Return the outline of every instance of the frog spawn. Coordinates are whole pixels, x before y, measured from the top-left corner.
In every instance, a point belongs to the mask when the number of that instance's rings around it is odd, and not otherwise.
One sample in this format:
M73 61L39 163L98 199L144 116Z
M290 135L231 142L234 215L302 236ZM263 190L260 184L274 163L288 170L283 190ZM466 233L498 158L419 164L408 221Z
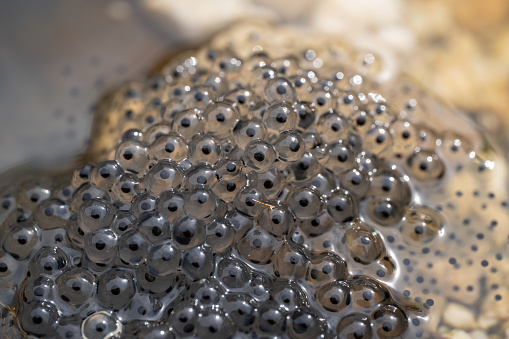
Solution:
M242 60L228 51L203 50L181 63L171 63L164 69L162 82L128 85L113 96L112 112L122 115L122 139L107 161L80 166L64 184L41 179L27 182L2 200L2 251L0 257L0 278L20 286L26 277L19 330L37 336L65 338L154 337L205 337L218 338L275 335L297 338L369 338L430 337L428 322L435 303L443 299L437 267L429 264L434 258L445 258L456 250L453 221L465 214L443 189L453 173L472 166L471 148L460 136L448 134L437 140L432 129L419 125L419 116L400 112L379 96L359 87L358 74L350 80L329 75L357 71L333 64L316 69L314 50L283 60L271 59L262 52ZM459 258L449 257L449 264L459 271L463 266ZM474 245L488 255L486 246ZM476 243L485 236L477 234ZM9 297L2 291L2 301Z

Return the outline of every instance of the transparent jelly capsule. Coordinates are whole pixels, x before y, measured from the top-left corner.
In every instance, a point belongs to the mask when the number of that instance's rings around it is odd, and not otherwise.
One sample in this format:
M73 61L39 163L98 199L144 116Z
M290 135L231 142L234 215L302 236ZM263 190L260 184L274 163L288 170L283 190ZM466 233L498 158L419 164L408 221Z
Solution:
M198 186L209 188L213 186L217 182L218 178L216 171L214 167L208 164L200 163L188 169L185 174L184 183L184 190L190 190Z
M160 299L149 293L143 292L141 293L137 293L129 305L125 310L125 317L129 319L138 319L142 320L145 319L149 320L157 318L160 314L163 307L163 305L160 300Z
M327 197L326 201L327 211L330 216L337 222L342 224L354 220L358 215L358 203L356 199L348 192L344 190L338 189L333 192Z
M160 195L164 191L170 189L179 189L183 182L184 174L182 170L178 164L165 160L161 160L151 168L145 177L143 183L145 188L151 193L156 195Z
M271 287L270 292L271 298L283 306L286 311L290 312L294 310L299 308L307 302L306 297L304 293L299 285L296 281L287 281L281 280L275 282Z
M241 261L236 259L230 258L223 258L217 265L217 272L216 274L219 280L228 288L234 289L243 288L249 281L251 275L248 266Z
M224 311L241 330L245 330L251 328L255 321L256 317L256 311L255 304L254 300L247 295L238 293L227 293L222 308Z
M123 169L122 169L117 161L113 160L109 160L100 163L95 166L92 171L90 177L90 182L95 186L103 190L109 190L113 185L120 177L123 173Z
M336 328L336 332L340 339L353 339L362 338L369 339L373 338L373 333L370 321L367 315L360 313L352 313L343 317L339 322Z
M172 222L177 219L184 214L184 198L182 194L177 191L173 190L169 190L162 193L159 197L156 204L157 209L168 221Z
M40 301L36 300L31 302L24 306L20 316L20 323L25 333L37 336L50 336L55 332L59 316L58 309L52 301Z
M51 199L47 199L40 203L35 210L33 216L35 223L40 227L47 230L55 228L60 228L65 227L69 218L71 214L69 211L69 206L62 202L58 200Z
M254 103L254 93L248 89L242 88L238 88L233 90L224 97L225 101L233 103L238 112L241 118L247 118L251 107Z
M171 237L175 242L182 249L188 249L202 244L205 240L205 229L204 224L202 219L196 218L189 215L184 215L173 223L171 231Z
M438 236L443 233L445 222L444 218L441 213L429 207L421 205L415 205L410 207L406 210L401 228L401 232L405 241L409 244L416 246L422 246L431 242Z
M215 279L209 279L211 280L195 283L191 288L188 293L192 296L194 295L195 303L203 308L206 308L218 304L221 297L226 291L219 285Z
M146 264L148 268L150 273L159 276L165 276L176 272L179 267L180 262L182 254L180 249L176 246L172 240L167 240L163 242L152 246L151 246L147 254L146 260Z
M287 76L289 76L297 74L300 69L298 62L298 61L295 57L291 56L285 56L287 57L275 58L277 59L272 59L270 63L270 66L274 68L277 73Z
M262 193L253 187L249 186L245 186L238 194L236 198L234 199L233 204L236 210L250 217L254 217L258 215L266 206L263 205L262 202L266 201L266 198L263 193Z
M375 119L375 123L380 126L385 126L385 127L389 126L391 122L395 121L395 117L384 102L374 103L376 102L370 102L363 108L371 114Z
M34 211L37 205L51 196L52 188L51 182L44 179L35 179L24 182L18 190L16 197L16 201L20 209L21 208L30 211Z
M30 302L34 300L50 300L54 298L55 290L54 291L55 282L52 278L44 276L35 276L29 279L28 279L23 289L23 301Z
M218 339L231 337L234 329L233 325L230 320L221 312L217 310L205 310L198 319L198 329L197 333L199 337L203 338Z
M457 165L463 165L472 160L471 159L470 154L474 151L473 147L466 137L456 133L447 131L440 136L439 148L440 152L446 160Z
M324 166L335 174L339 174L347 171L353 168L356 164L354 151L348 143L340 140L327 145L326 150L325 162Z
M354 130L361 134L365 134L373 125L375 121L372 115L371 115L365 111L360 109L356 109L349 115L350 121L351 119L351 124Z
M117 310L126 307L135 296L136 292L133 275L128 271L115 268L112 268L101 275L97 284L97 299L102 306Z
M84 239L85 233L81 228L79 222L78 222L76 214L75 214L70 217L66 231L67 235L68 240L69 239L73 246L75 246L78 248L83 248L84 244Z
M126 264L135 266L140 264L145 261L145 255L149 247L149 243L147 241L140 233L135 230L131 230L126 232L120 237L118 247L118 256L120 260Z
M186 108L182 100L180 99L176 99L174 98L165 103L164 104L162 108L162 117L163 121L171 123L176 115L180 112L185 110Z
M101 311L92 314L83 321L82 326L82 332L85 339L104 339L113 337L121 333L122 326L118 320L116 320L114 316L109 313L105 311Z
M170 230L170 223L157 211L152 211L150 212L146 212L140 215L137 221L136 226L137 230L151 243L155 243L159 242L168 238Z
M329 143L335 142L339 140L343 140L347 139L350 130L350 126L348 121L346 117L337 112L333 110L329 110L319 117L317 123L316 128L318 132L321 136L324 142Z
M254 187L265 195L269 199L274 199L280 194L284 187L285 183L285 177L281 173L281 172L274 168L272 168L265 172L251 172L248 177L250 182Z
M143 136L143 132L139 129L135 128L130 128L123 133L120 139L121 141L122 142L130 140L140 141L144 140Z
M93 164L87 163L83 163L75 170L73 172L71 183L75 188L78 188L84 184L89 182L92 170L93 170Z
M283 334L286 328L287 311L275 301L269 301L263 303L258 310L257 326L260 331L265 333L269 333L272 335Z
M17 270L18 266L17 264L17 260L13 258L10 254L0 251L0 278L4 279L10 275Z
M237 175L231 175L219 176L219 180L217 182L212 188L212 190L216 196L226 202L231 203L235 198L241 189L247 184L247 180L246 175L242 173L238 173Z
M170 133L170 134L157 137L154 142L150 145L149 150L149 154L153 157L159 160L171 159L172 160L178 162L186 158L188 153L188 146L186 142L179 134L175 133Z
M268 60L266 60L264 65L260 65L252 69L250 76L250 87L257 93L263 93L265 86L268 82L276 77L276 73L275 69L268 65Z
M99 199L110 200L110 196L109 196L108 192L99 189L89 184L85 184L79 188L73 195L71 200L69 204L71 212L77 212L83 203L88 200L93 199Z
M157 197L153 195L148 192L143 192L145 193L138 194L133 200L131 204L130 212L134 217L139 218L141 214L154 211L156 206Z
M378 162L377 158L373 154L366 152L363 151L358 154L357 153L356 160L355 158L358 167L366 172L370 175L374 175L378 170Z
M269 234L259 227L254 227L248 231L240 241L236 245L238 251L242 257L255 264L265 264L269 262L277 244L277 242Z
M117 214L113 224L111 228L113 229L118 236L120 236L127 231L133 229L136 219L130 212L124 211L118 211Z
M347 267L346 263L342 258L335 254L330 252L325 252L321 253L312 255L308 268L306 278L309 282L317 284L344 279L347 275Z
M351 305L351 288L347 281L333 281L332 282L326 283L322 285L317 289L315 293L316 299L321 306L327 311L335 313L342 311Z
M111 190L113 197L117 200L124 203L130 203L135 196L141 192L142 188L142 184L139 179L132 174L124 173L120 178Z
M162 276L154 275L150 273L150 269L145 265L141 265L136 268L135 274L136 280L136 286L139 291L146 292L158 297L163 297L173 290L175 286L178 279L175 274L171 274Z
M329 231L334 226L335 222L333 218L326 212L324 212L315 218L305 220L301 221L299 228L303 233L312 238L319 236Z
M205 127L207 131L214 134L219 138L223 138L228 136L232 133L234 128L238 121L240 116L236 105L230 102L226 101L220 101L211 104L205 109L203 115L205 123Z
M274 264L274 274L278 277L297 280L304 277L306 275L309 259L304 249L290 240L283 240L280 244L274 254L273 260Z
M111 225L115 217L117 211L115 207L107 201L103 200L94 199L90 199L83 203L80 208L78 214L78 221L81 229L86 233L94 231Z
M367 193L369 189L370 181L369 173L364 172L362 169L354 168L347 171L340 176L340 184L342 188L348 191L353 195L359 198L363 198Z
M290 209L286 205L278 204L276 205L272 205L268 207L263 211L259 215L257 221L258 225L264 229L277 239L281 239L286 236L292 233L292 232L295 227L295 217Z
M311 188L305 187L300 187L291 191L287 199L287 203L289 207L293 212L297 218L302 219L311 219L317 217L322 211L323 207L323 203L321 198L317 191Z
M116 152L115 158L125 171L129 171L135 173L142 173L145 171L149 161L149 156L147 148L144 145L137 141L130 140L122 143L117 147Z
M432 183L438 181L445 176L446 170L445 166L441 158L437 154L432 151L424 150L419 150L409 157L407 163L411 176L419 181Z
M312 83L308 77L301 75L294 75L288 78L293 83L297 96L298 99L308 101L312 100L312 92L313 90Z
M85 253L90 260L96 263L106 264L112 261L116 256L117 250L118 236L112 229L104 228L85 234L85 244L84 249Z
M302 182L310 179L318 173L320 169L318 161L314 155L310 151L306 151L298 161L291 163L288 168L288 172L287 181Z
M62 273L55 281L58 291L58 297L70 305L75 306L79 305L92 298L96 291L96 279L94 275L86 269L78 267L75 267Z
M374 329L380 338L388 338L403 337L408 327L408 322L407 317L403 311L395 305L384 305L377 309L373 314L373 325Z
M213 136L208 134L198 134L193 137L189 143L189 159L194 163L203 163L214 164L217 160L221 158L222 153L221 144L219 140Z
M435 130L427 126L423 125L416 125L418 136L418 146L420 149L424 149L433 150L437 145L438 140L437 138L437 134Z
M225 219L227 219L232 225L235 230L234 238L234 242L236 242L245 235L244 234L254 225L253 219L242 213L234 209L234 210L230 211L225 215Z
M44 274L50 276L54 276L61 273L69 264L69 259L67 254L62 249L55 247L43 247L34 254L30 260L28 267L29 270L32 275L36 276L40 274Z
M296 99L296 93L294 88L292 82L285 78L281 77L277 77L273 79L270 79L265 85L264 92L264 96L267 102L271 103L278 101L285 101L293 103Z
M293 311L290 315L289 328L289 333L291 337L298 339L316 338L327 332L328 328L325 319L320 316L317 311L309 307L303 307Z
M143 133L143 137L142 140L148 145L152 144L158 137L170 134L172 130L170 125L167 123L160 123L152 126Z
M215 99L215 92L209 87L205 85L200 85L196 86L193 86L189 91L184 94L183 98L183 102L186 107L201 110L205 109L210 102Z
M314 105L311 103L303 101L298 101L293 106L296 112L298 117L297 122L297 128L303 131L310 129L314 125L316 118L316 111Z
M397 224L401 221L404 211L404 207L400 203L391 201L391 199L383 197L375 197L369 200L369 204L367 208L367 215L376 223L383 226L389 226Z
M203 71L199 71L194 74L192 78L192 82L197 84L201 84L209 87L213 92L216 98L226 93L228 89L228 84L224 76L224 72L223 74L211 72L204 70Z
M316 86L313 91L311 101L319 112L323 112L336 109L337 105L337 99L333 92L324 88L320 88L320 86Z
M184 198L184 209L185 213L196 218L201 219L207 218L215 212L218 203L217 198L211 190L197 186L185 193Z
M266 127L269 134L276 137L283 131L291 129L295 129L297 125L297 114L293 107L290 103L286 102L276 102L269 107L264 115L262 120Z
M181 269L185 273L193 280L197 280L205 278L211 275L214 270L214 263L213 254L210 248L203 246L199 246L188 249L184 252L183 256Z
M369 129L365 135L364 142L364 147L366 151L375 155L381 158L389 156L393 150L394 143L393 138L388 129L383 127L378 126L374 126L370 129Z
M199 316L199 312L196 307L192 305L188 305L180 304L174 310L173 308L169 317L169 322L176 333L183 336L188 335L186 336L193 335L196 331L196 326L197 320Z
M350 284L352 292L352 304L356 307L364 309L370 309L375 306L389 299L390 295L387 289L375 280L367 277L361 276L355 276L350 280Z
M394 147L393 152L398 156L407 156L413 153L419 142L419 137L418 132L414 125L407 121L403 120L395 120L390 126L390 131L393 136Z
M408 181L408 177L404 176L395 168L380 168L375 172L371 178L369 190L366 196L369 197L384 197L388 198L392 201L400 203L404 205L408 204L412 198L412 193Z
M207 245L211 247L214 253L220 253L229 249L232 245L235 233L235 230L230 222L226 219L218 219L206 225L205 229L206 237L205 241Z
M265 172L271 168L276 158L276 153L272 145L262 140L253 140L247 144L245 150L243 158L246 166L258 172Z
M281 133L278 138L274 143L275 148L278 156L281 160L288 162L292 162L300 159L305 151L305 143L300 134L295 131L288 130Z
M182 136L185 140L189 140L198 133L203 133L205 125L203 120L194 109L190 109L177 113L173 121L172 127L174 131Z
M16 224L11 228L3 240L3 250L9 253L13 257L18 260L23 260L30 256L40 240L39 228L31 222L27 221Z
M345 232L343 236L346 244L354 261L358 262L365 265L369 264L381 257L385 250L382 240L379 234L373 229L359 220L348 223L345 227Z
M260 139L264 139L267 134L267 130L264 124L260 121L256 119L252 119L248 120L242 120L238 121L234 128L233 133L236 142L238 147L243 150L246 148L247 144L253 140Z
M246 289L250 296L258 302L264 302L270 299L270 291L273 281L269 276L258 271L253 271L251 279Z

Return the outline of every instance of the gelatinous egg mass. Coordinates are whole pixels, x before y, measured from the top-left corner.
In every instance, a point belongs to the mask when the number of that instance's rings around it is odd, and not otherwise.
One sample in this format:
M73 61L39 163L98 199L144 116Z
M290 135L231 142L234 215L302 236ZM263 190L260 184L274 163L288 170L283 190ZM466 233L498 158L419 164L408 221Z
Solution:
M330 42L300 40L275 28L259 32L242 28L220 35L201 49L175 57L145 82L129 83L100 102L87 163L78 164L71 175L36 176L10 188L0 199L0 311L4 334L50 338L337 338L341 339L398 338L434 338L459 328L491 334L490 338L504 338L509 298L507 251L509 225L504 175L506 163L476 126L402 76L387 82L379 79L383 69L374 56Z

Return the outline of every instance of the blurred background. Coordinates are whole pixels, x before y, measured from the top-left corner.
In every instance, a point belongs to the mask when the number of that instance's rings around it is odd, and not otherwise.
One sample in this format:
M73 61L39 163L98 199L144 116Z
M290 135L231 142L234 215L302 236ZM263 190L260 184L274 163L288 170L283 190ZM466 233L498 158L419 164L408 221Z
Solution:
M302 0L298 1L282 0L138 0L79 1L49 0L42 2L19 0L0 4L0 172L33 159L61 159L82 152L88 143L94 105L102 93L129 80L142 79L154 64L171 54L207 41L212 34L236 21L255 17L319 33L334 34L352 45L377 52L389 60L394 73L407 72L464 112L471 115L504 145L509 124L509 6L508 0L405 0Z

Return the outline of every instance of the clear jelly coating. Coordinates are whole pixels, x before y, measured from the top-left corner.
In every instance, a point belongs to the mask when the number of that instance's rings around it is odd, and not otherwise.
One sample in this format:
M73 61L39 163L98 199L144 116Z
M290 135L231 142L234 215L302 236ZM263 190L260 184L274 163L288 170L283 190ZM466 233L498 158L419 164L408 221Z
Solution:
M335 46L297 50L284 57L277 48L242 50L252 34L227 48L223 40L168 63L154 81L128 84L114 93L107 109L118 137L91 162L82 164L67 176L31 179L14 187L0 198L0 291L0 324L15 334L49 338L333 338L345 339L394 338L434 338L442 325L444 310L455 302L479 311L476 325L490 331L494 338L502 333L501 320L486 318L488 314L499 314L509 299L506 261L509 223L503 177L505 162L472 124L402 78L381 87L375 80L377 68Z

